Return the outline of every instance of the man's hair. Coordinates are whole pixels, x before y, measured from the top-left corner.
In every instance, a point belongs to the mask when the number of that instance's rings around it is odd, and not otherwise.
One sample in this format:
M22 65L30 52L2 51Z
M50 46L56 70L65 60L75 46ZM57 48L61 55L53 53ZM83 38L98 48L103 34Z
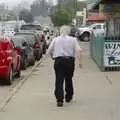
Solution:
M63 25L60 29L60 35L69 35L71 30L71 27L66 25Z

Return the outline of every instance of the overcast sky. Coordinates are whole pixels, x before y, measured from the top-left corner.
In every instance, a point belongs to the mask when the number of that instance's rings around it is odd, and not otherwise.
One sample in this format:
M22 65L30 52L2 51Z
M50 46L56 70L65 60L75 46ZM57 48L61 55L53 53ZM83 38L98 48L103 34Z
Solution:
M22 1L26 1L31 3L36 0L0 0L0 3L11 3L9 2L14 3L15 2L16 3L17 2L18 3ZM57 0L52 0L55 1Z
M28 2L30 4L34 1L36 0L0 0L0 4L3 3L7 4L8 6L8 8L13 8L13 7L18 5L19 3L24 2ZM57 0L53 0L54 2L55 4ZM87 1L85 0L77 0L80 1ZM94 1L92 0L87 0L90 1ZM50 1L51 1L52 0L50 0Z
M15 6L18 6L16 5L22 2L27 2L31 4L33 1L36 1L34 0L0 0L0 4L3 3L7 4L9 8L11 8ZM53 3L57 3L55 1L57 0L53 0L55 2Z
M18 2L16 3L23 1L30 1L31 2L35 0L0 0L0 3L8 3L12 2L13 3L14 2Z

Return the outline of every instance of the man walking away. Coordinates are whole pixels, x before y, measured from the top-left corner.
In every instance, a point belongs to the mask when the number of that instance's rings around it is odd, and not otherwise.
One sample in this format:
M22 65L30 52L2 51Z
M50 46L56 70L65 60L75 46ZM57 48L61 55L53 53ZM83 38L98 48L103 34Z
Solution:
M74 72L75 64L75 60L76 52L79 60L79 64L81 68L82 64L81 66L81 49L78 42L77 42L76 38L69 36L70 32L70 27L65 25L61 27L60 32L60 36L57 37L53 39L52 43L50 45L48 50L48 54L55 60L54 66L56 79L55 86L55 96L57 100L57 105L58 107L62 107L63 106L64 98L64 90L63 85L65 80L65 90L66 94L65 97L65 101L68 103L72 100L74 91L73 88L73 83L72 79Z

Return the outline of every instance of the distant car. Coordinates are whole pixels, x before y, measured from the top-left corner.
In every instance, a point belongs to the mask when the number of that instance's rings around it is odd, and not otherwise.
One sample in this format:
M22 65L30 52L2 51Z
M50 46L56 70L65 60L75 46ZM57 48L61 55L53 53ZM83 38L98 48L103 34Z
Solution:
M44 33L43 32L42 26L38 24L25 24L21 26L20 31L24 31L22 30L26 31L24 30L28 31L32 30L33 32L33 30L39 33L40 34Z
M42 50L41 46L40 39L39 35L32 32L19 32L14 34L16 35L14 36L26 36L29 40L29 42L30 40L32 44L31 44L34 50L34 55L36 60L40 60L40 59L42 56Z
M20 77L21 69L20 70L21 57L18 53L12 41L4 38L0 38L0 80L6 83L6 84L10 84L8 85L12 84L12 82L15 76L18 77Z
M25 32L26 31L34 32L38 33L38 34L40 38L41 45L43 53L44 55L46 53L46 49L47 47L44 33L41 25L37 24L24 24L26 25L22 25L20 29L20 30Z
M98 35L104 35L105 33L105 24L103 23L96 23L89 26L83 27L78 28L78 38L83 41L90 41L91 36L92 34L96 35L100 34Z
M19 55L20 53L21 57L21 69L25 70L27 67L27 66L31 65L32 67L35 63L34 51L33 48L32 48L27 40L27 38L22 36L16 36L12 37L12 40L14 44L16 49L18 52Z

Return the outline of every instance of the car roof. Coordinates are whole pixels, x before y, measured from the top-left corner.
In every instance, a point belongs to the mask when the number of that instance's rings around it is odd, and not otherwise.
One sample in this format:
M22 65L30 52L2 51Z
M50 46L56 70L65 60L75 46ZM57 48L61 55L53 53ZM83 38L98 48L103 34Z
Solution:
M14 39L18 39L25 40L25 37L23 36L14 36L13 35L12 40Z
M20 26L22 27L20 28L27 26L25 27L30 26L36 27L34 26L39 27L40 27L41 31L42 30L42 26L39 24L25 24Z
M16 34L35 34L35 32L31 31L21 31L19 32L14 33Z

